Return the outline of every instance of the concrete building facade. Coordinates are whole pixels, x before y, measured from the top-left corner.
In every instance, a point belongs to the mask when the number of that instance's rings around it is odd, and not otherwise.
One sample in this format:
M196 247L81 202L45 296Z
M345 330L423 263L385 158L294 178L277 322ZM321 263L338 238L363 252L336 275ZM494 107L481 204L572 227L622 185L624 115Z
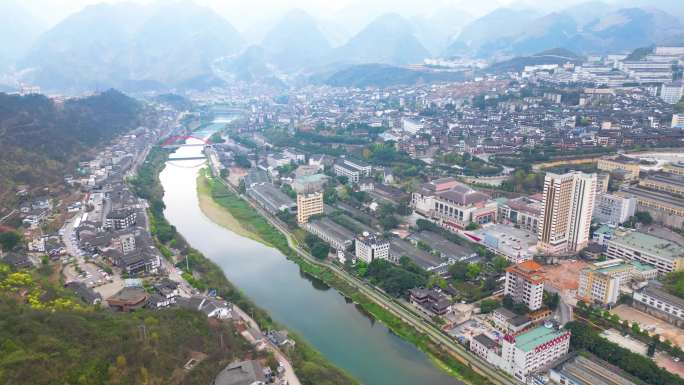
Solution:
M303 193L297 194L297 215L298 223L303 224L307 223L310 217L314 215L323 214L324 212L323 192L313 192L311 193Z
M506 269L504 294L511 296L514 302L524 304L531 310L536 310L542 307L544 287L544 277L541 272L541 265L533 261L526 261L519 264L511 266Z
M547 173L545 177L543 197L543 209L539 226L539 237L538 248L545 253L554 254L569 254L578 252L586 246L588 242L592 215L594 208L596 185L596 174L587 174L579 172L571 172L562 174Z

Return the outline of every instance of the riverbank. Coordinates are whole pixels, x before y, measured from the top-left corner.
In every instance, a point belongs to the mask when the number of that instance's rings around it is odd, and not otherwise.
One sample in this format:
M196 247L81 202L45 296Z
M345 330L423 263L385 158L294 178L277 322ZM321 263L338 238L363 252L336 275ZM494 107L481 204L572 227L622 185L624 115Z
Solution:
M263 242L255 233L249 231L227 210L217 203L211 196L211 188L206 178L201 175L198 175L197 180L197 191L200 209L205 216L215 223L241 236L252 239L256 241Z
M179 250L181 255L187 255L187 264L190 268L188 276L190 284L200 290L215 289L219 296L234 303L253 318L259 325L262 330L280 330L284 328L272 320L267 312L257 306L228 280L220 267L188 244L185 240L167 220L164 215L163 189L158 176L164 168L170 151L155 147L149 153L146 161L140 168L137 176L131 183L137 195L147 200L150 207L148 211L151 232L166 257L169 258L168 252L171 248ZM293 333L289 333L290 338L296 341L296 346L286 353L303 385L312 385L324 383L332 385L360 384L347 373L336 367L303 340ZM248 232L258 227L243 226ZM243 217L232 215L239 221Z
M216 203L229 212L232 217L240 222L243 227L255 230L260 242L276 248L293 261L298 264L302 272L317 279L334 288L341 294L358 305L368 315L381 322L396 335L413 344L428 355L433 364L455 378L473 384L492 384L489 380L481 375L433 342L428 335L420 332L348 283L329 268L320 264L315 264L299 256L288 244L287 238L246 201L230 190L222 183L201 173L199 182L208 185L210 189L210 196L214 197Z

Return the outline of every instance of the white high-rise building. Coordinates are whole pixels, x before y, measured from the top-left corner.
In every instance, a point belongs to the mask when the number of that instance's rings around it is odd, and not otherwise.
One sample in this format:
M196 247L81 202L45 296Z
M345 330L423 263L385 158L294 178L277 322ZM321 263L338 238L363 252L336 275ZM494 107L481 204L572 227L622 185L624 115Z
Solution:
M682 98L683 93L684 85L680 80L676 82L668 83L664 83L661 88L660 98L665 102L671 104L677 104Z
M597 179L596 174L590 174L574 171L563 174L547 173L545 177L543 200L544 208L540 219L538 248L543 252L551 254L565 254L578 252L588 244L592 216L594 209L594 202L596 193Z

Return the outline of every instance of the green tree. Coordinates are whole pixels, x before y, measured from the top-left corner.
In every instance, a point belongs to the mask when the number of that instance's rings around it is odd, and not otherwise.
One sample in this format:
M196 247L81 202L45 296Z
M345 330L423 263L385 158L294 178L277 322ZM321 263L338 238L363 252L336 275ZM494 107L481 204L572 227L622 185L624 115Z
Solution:
M449 273L454 280L461 281L465 281L468 271L468 263L462 261L458 261L449 267Z
M650 214L651 213L639 211L634 214L635 219L640 223L645 224L643 225L648 225L652 224L653 220Z
M475 263L469 263L467 267L466 277L470 280L475 280L479 275L481 271L481 268L479 264Z
M558 307L560 300L560 296L556 293L544 292L543 297L543 301L544 305L548 307L549 309L554 310Z
M480 226L476 223L475 222L471 222L466 226L466 230L471 231L479 229Z
M492 261L492 265L497 273L502 273L510 264L505 258L500 256L495 256Z
M18 233L14 231L8 231L0 234L0 245L3 251L9 251L14 249L18 245L22 242L22 236Z
M486 314L491 312L501 306L501 304L499 301L492 299L486 299L480 302L480 310L482 314Z

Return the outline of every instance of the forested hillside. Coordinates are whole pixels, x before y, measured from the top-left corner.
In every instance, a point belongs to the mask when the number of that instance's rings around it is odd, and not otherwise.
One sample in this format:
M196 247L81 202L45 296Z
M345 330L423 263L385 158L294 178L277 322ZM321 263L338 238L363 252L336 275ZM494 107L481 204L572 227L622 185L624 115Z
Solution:
M83 304L61 285L58 271L47 265L33 271L12 271L5 265L0 265L0 371L0 384L13 384L50 385L54 384L99 385L209 384L217 373L232 360L257 357L253 349L230 325L209 320L203 313L178 308L160 311L142 310L129 314L111 312ZM198 357L196 352L206 354L206 359L191 371L183 370L190 357Z
M138 102L115 90L110 90L99 94L88 97L57 102L42 95L31 95L23 96L0 93L0 202L4 201L17 184L46 185L58 181L66 174L73 173L74 167L80 158L84 158L93 147L139 125L141 117L141 107Z

